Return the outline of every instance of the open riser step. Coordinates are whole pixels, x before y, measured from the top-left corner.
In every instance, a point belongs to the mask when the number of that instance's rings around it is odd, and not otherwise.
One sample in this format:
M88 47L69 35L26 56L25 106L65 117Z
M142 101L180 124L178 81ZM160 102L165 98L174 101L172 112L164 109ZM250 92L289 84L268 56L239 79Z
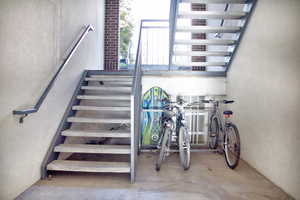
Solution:
M90 74L87 70L83 75L65 112L62 120L43 163L42 171L44 179L51 171L89 172L110 173L131 173L131 114L131 107L130 107L133 76L129 73L103 73L94 71Z
M171 47L171 68L189 70L197 69L203 71L213 72L220 71L227 72L239 45L248 22L257 0L174 0L175 9L171 13L170 17L171 28L173 27Z

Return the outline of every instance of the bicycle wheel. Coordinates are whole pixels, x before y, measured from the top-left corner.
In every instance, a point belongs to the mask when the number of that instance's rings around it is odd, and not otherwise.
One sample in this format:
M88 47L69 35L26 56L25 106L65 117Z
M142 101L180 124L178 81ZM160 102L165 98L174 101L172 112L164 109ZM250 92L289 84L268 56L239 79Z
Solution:
M230 124L227 128L224 137L224 143L225 159L227 164L229 168L234 169L238 166L239 161L240 157L240 141L239 132L237 128L234 124Z
M164 130L162 142L161 145L161 147L158 159L156 163L156 171L159 171L161 166L162 162L165 158L166 153L167 143L169 136L170 132L171 132L170 128L167 128Z
M178 140L179 146L179 151L181 164L184 169L184 170L188 170L190 166L190 140L188 132L186 128L182 126L179 129L179 142Z
M214 149L216 149L218 146L219 130L219 126L218 122L217 117L215 117L213 116L210 121L209 134L209 148Z

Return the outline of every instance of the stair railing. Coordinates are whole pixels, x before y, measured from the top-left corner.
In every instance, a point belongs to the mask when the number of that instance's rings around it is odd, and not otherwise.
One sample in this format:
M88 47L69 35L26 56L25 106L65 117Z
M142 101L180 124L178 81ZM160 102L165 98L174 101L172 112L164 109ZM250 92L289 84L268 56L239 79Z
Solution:
M171 0L170 8L169 23L169 70L171 70L172 64L172 58L174 49L175 33L177 21L178 10L179 4L181 0Z
M132 184L135 180L136 172L137 157L139 149L140 134L141 104L141 93L142 85L141 83L142 71L141 67L142 63L142 50L141 46L142 32L142 22L141 22L139 34L139 38L138 43L136 57L134 72L133 85L131 95L131 167L130 165L131 171L131 180Z
M30 114L38 112L40 108L48 94L55 82L57 78L61 72L68 63L78 48L81 43L85 38L90 31L94 31L94 29L92 25L87 25L77 41L70 51L67 56L63 61L59 68L51 80L34 106L31 108L20 110L13 110L13 115L20 115L19 123L23 123L24 118L26 117Z

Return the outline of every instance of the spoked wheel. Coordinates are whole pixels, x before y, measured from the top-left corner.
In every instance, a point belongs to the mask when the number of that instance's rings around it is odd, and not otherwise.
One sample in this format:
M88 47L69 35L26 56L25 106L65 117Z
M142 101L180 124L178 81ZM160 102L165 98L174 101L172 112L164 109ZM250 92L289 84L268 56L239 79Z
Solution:
M166 128L163 134L163 138L162 140L161 147L158 159L156 163L156 171L159 171L162 163L165 158L167 151L166 153L167 148L167 144L169 136L169 135L171 132L172 131L168 128Z
M190 140L188 132L186 128L182 126L179 130L179 151L181 164L184 169L184 170L188 170L190 166Z
M214 149L216 149L218 146L219 130L219 126L218 121L216 117L213 117L211 120L210 126L209 129L209 148Z
M225 159L227 164L229 168L234 169L238 166L239 161L240 157L240 140L239 133L237 128L234 124L230 124L225 133L224 138L224 143Z

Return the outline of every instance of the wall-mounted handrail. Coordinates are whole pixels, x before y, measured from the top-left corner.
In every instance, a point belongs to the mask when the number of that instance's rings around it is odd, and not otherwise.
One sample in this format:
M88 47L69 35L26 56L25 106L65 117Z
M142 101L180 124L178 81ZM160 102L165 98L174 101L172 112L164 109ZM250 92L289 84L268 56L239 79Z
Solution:
M70 51L67 56L63 61L59 68L49 83L36 103L33 108L26 109L20 110L13 110L13 115L19 115L21 116L19 122L22 123L23 123L23 119L30 114L38 112L40 107L44 101L52 87L57 78L60 73L68 63L79 46L86 36L90 31L94 31L94 29L92 25L88 25L85 29L83 33L82 33L77 41Z

